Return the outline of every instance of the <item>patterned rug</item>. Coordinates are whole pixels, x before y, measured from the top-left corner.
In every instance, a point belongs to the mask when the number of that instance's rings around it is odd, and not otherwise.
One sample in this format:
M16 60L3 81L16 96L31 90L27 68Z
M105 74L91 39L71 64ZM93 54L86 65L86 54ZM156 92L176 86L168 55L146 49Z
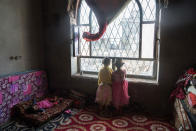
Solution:
M167 122L159 120L158 120L154 118L139 114L134 114L115 116L107 117L103 117L102 113L101 112L99 116L95 111L92 110L86 109L81 111L75 115L67 119L56 128L55 131L176 131L176 129L171 125Z
M21 123L15 122L17 121L12 121L8 123L3 125L4 126L0 126L0 131L52 131L58 127L59 125L63 125L65 121L66 122L68 120L71 115L75 115L75 114L80 111L76 109L71 109L71 114L63 113L55 118L46 123L39 127L29 127L26 125Z
M0 131L53 131L56 127L57 129L57 126L64 122L68 116L66 114L62 114L56 118L45 124L40 127L34 128L36 127L28 127L27 125L19 123L15 121L13 121L1 127L0 126Z
M120 115L118 116L106 115L107 113L102 112L98 114L95 109L89 108L88 109L84 109L80 111L81 110L73 109L71 110L71 114L64 113L60 115L54 119L45 124L40 127L36 128L32 127L29 127L20 123L13 121L5 125L0 127L0 131L175 131L175 128L169 124L169 123L162 120L158 120L157 118L153 118L146 115L135 113Z

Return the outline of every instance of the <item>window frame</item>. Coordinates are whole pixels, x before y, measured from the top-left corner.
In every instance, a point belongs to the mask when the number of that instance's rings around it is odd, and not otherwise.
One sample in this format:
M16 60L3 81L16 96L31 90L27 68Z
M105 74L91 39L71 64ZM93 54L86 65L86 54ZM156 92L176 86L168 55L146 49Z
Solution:
M148 61L153 61L153 71L152 76L139 75L127 74L128 79L129 78L133 77L136 78L149 79L153 80L157 79L158 75L159 54L159 45L160 43L159 32L160 16L159 18L160 12L160 7L159 3L155 0L155 20L153 21L147 21L143 20L143 9L141 4L139 0L135 0L136 3L139 9L140 15L140 20L139 39L139 56L138 58L124 57L109 57L112 61L112 67L114 70L114 66L113 61L117 58L121 58L125 60L129 60ZM145 24L154 24L154 37L153 44L154 48L153 53L153 58L142 58L142 33L143 25ZM92 53L91 42L90 40L89 47L89 51L90 49L89 56L82 56L80 50L80 46L81 46L79 42L79 36L78 38L78 53L75 53L75 43L73 44L74 52L74 57L77 57L77 69L78 73L83 74L83 73L87 74L96 75L98 74L98 72L88 71L81 71L80 67L81 63L81 58L87 58L102 59L106 57L102 56L92 56ZM92 24L92 9L90 9L89 18L89 24L80 24L80 16L82 0L81 0L79 5L78 16L77 25L73 25L73 34L75 34L74 31L75 27L86 26L90 27L89 28L90 33L91 32ZM80 35L80 28L78 28L78 35ZM73 39L75 39L75 35L73 35Z

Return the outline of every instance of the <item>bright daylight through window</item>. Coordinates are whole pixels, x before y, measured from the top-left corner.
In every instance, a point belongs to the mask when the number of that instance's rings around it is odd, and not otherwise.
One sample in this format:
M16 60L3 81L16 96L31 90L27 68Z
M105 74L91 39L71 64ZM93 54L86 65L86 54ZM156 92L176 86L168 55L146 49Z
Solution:
M98 32L99 28L95 15L85 2L85 0L82 0L81 5L79 10L79 14L78 25L74 26L75 42L75 50L77 50L79 64L78 64L80 71L87 73L97 73L102 66L102 59L105 57L109 57L113 60L116 58L123 58L124 63L125 61L124 68L126 69L128 76L151 78L156 78L157 72L157 63L158 65L157 56L157 40L158 14L157 8L155 0L132 0L124 9L117 18L112 21L108 26L105 33L99 40L90 42L86 42L82 37L83 32L89 32L94 33Z

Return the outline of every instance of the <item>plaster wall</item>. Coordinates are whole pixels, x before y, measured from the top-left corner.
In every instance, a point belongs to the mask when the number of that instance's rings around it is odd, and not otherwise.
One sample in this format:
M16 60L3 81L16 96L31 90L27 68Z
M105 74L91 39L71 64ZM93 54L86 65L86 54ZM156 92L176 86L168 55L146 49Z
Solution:
M40 69L44 68L44 51L42 39L42 8L41 0L0 0L0 75L3 75L18 72L34 69ZM16 56L21 56L21 58L17 60L10 60L11 56L15 57Z

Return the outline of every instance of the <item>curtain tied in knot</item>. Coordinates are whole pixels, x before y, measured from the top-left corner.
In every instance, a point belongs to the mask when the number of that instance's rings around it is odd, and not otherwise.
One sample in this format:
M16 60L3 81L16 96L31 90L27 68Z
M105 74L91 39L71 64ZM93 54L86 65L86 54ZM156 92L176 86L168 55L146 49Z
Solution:
M107 27L120 13L131 1L132 0L85 0L87 4L91 9L95 15L96 16L99 27L99 31L98 32L93 34L89 32L84 32L83 34L83 38L87 41L95 41L101 38L104 33L105 32ZM69 0L68 5L69 12L72 11L72 14L74 11L74 15L76 22L77 20L77 15L78 9L80 6L82 0ZM161 6L159 7L167 7L168 3L169 0L156 0L156 2L160 3Z

